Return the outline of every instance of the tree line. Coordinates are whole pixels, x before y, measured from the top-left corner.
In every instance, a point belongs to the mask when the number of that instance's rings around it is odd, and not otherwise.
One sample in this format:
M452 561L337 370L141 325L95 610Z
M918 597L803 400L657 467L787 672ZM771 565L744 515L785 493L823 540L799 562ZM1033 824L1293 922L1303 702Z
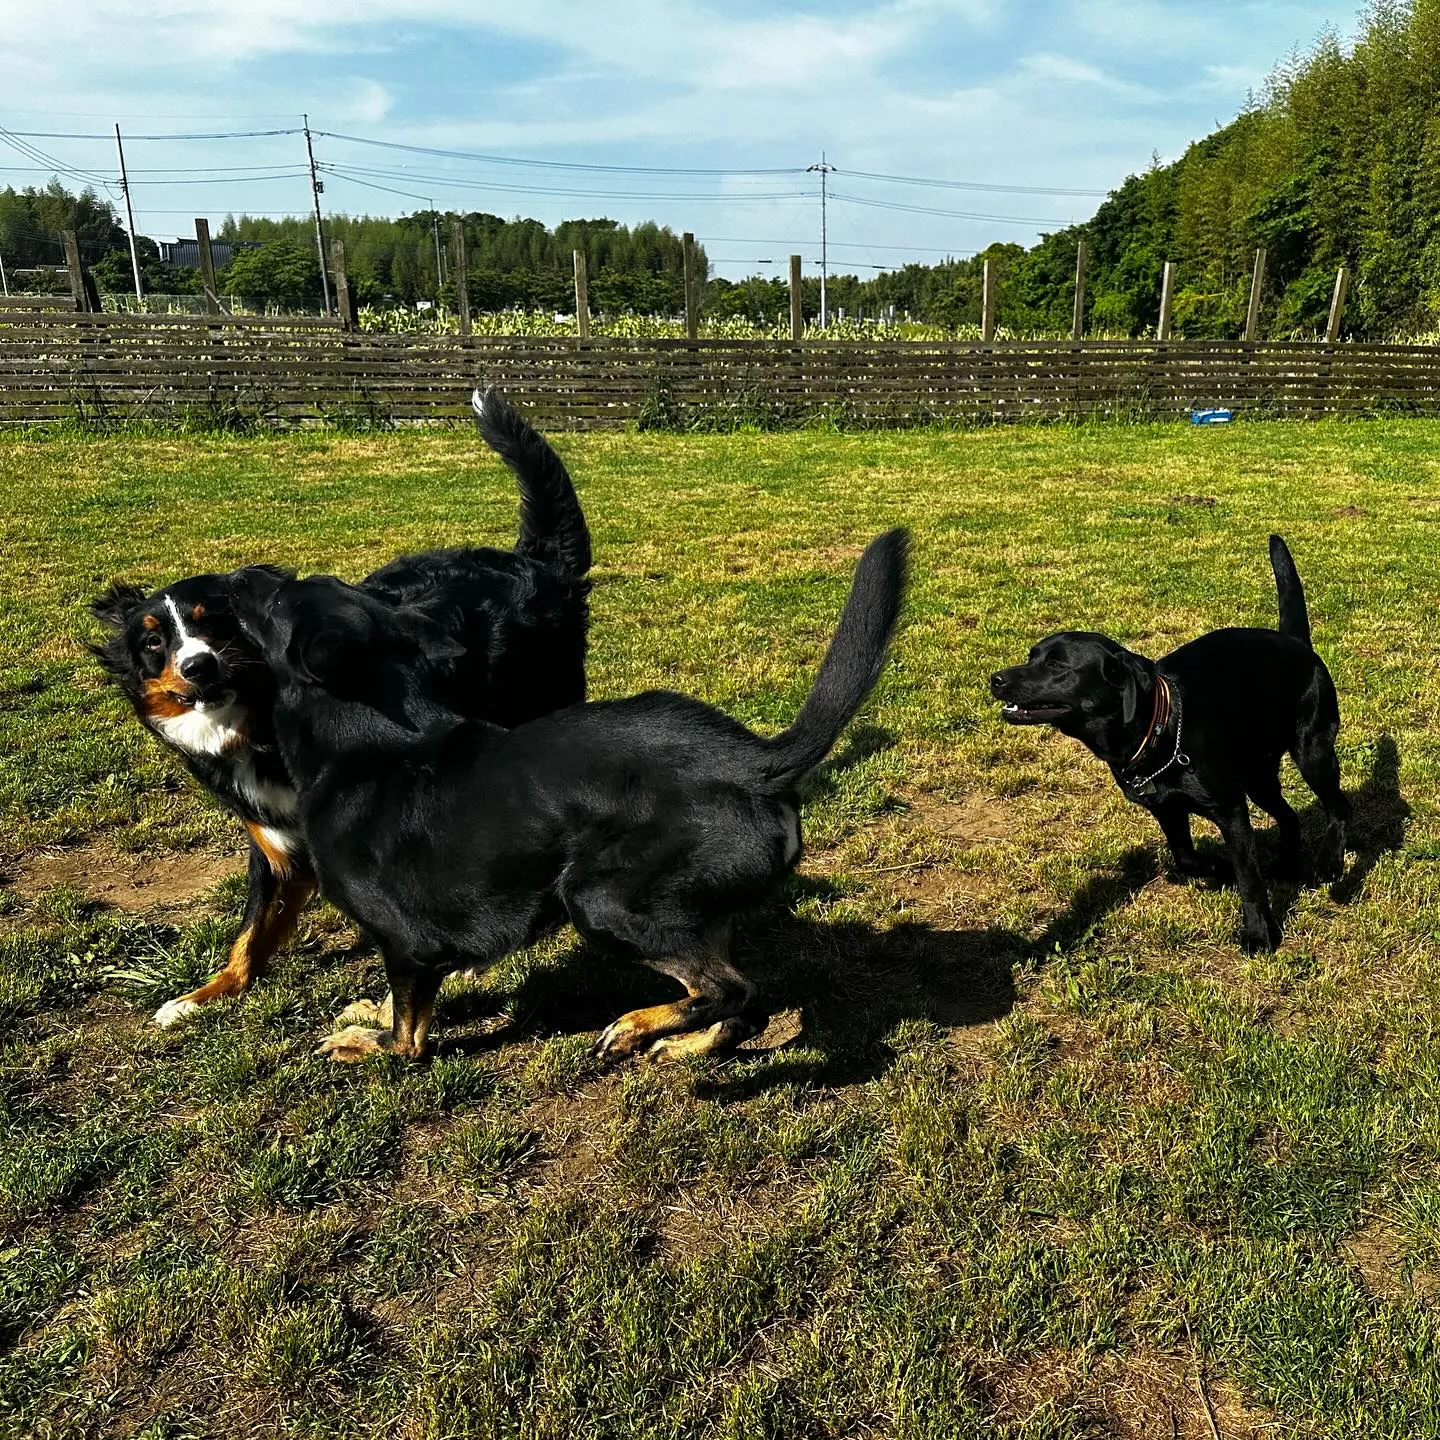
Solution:
M1127 178L1086 222L1044 236L1034 247L996 243L977 256L908 266L870 278L839 274L829 280L830 307L876 316L890 306L917 319L948 325L979 324L983 265L988 259L999 281L997 323L1016 332L1066 332L1070 326L1077 245L1087 245L1087 329L1143 335L1157 322L1163 264L1178 263L1173 333L1210 339L1234 336L1243 328L1254 250L1268 251L1261 332L1277 337L1312 335L1323 328L1336 269L1345 264L1353 275L1346 331L1370 338L1401 337L1440 326L1440 0L1373 0L1349 49L1332 33L1283 63L1238 118L1190 146L1178 160ZM395 219L335 216L325 220L328 235L344 239L352 287L362 303L410 305L422 300L454 301L447 246L453 219L465 225L471 308L573 310L572 251L586 251L592 310L676 315L684 309L682 241L666 227L601 219L565 221L550 229L536 220L426 211ZM54 182L40 190L0 190L0 255L11 270L60 265L58 230L73 228L103 290L130 288L128 242L113 205L88 190L74 196ZM321 292L311 220L227 217L217 237L254 245L238 251L219 277L222 289L261 302L311 304ZM735 282L712 278L704 289L705 312L772 322L789 311L786 281L758 276ZM148 289L197 289L195 272L163 270L154 243L141 237L141 263ZM818 313L818 281L807 277L803 292L807 318Z

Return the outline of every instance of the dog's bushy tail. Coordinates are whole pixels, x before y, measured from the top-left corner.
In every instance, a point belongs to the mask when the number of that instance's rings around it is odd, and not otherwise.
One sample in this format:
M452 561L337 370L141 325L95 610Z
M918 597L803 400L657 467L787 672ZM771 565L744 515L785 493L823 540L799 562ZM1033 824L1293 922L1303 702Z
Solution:
M768 742L773 754L769 775L778 790L791 787L823 760L880 676L904 596L907 578L909 537L907 530L897 527L872 540L859 561L840 620L812 688L792 726Z
M1310 624L1303 586L1292 557L1284 541L1280 536L1273 534L1269 538L1269 553L1277 588L1279 611L1279 633L1300 641L1308 647L1312 645Z
M520 520L516 552L577 580L588 572L592 559L588 528L569 473L554 450L497 389L475 390L471 401L480 435L514 473L520 490Z

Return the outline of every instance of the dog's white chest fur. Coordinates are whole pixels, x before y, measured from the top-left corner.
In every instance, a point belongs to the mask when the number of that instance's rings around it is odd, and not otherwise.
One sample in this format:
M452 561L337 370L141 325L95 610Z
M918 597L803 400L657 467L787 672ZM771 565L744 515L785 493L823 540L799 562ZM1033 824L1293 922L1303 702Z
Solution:
M194 754L220 755L246 745L248 741L242 727L246 712L242 706L230 702L214 706L196 705L180 714L156 718L153 723L158 732L178 749Z

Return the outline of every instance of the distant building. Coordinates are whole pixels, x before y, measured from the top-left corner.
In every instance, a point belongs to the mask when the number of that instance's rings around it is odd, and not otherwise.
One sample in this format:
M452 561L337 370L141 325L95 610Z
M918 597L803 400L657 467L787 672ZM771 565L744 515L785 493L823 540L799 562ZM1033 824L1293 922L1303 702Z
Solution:
M162 263L169 269L188 268L199 269L200 263L198 240L181 238L171 242L157 241ZM212 238L210 247L214 264L217 270L229 264L235 251L258 248L259 242L251 241L238 241L234 242Z

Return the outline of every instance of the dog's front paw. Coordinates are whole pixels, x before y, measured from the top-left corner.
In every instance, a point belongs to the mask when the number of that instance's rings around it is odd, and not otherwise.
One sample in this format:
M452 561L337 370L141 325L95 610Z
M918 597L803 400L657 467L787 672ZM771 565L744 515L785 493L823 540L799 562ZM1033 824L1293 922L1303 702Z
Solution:
M722 1020L702 1030L684 1032L662 1038L654 1042L645 1052L646 1059L661 1062L711 1055L723 1055L731 1052L739 1045L759 1032L760 1027L744 1017L734 1016Z
M1316 876L1319 881L1327 883L1335 883L1344 878L1346 866L1346 858L1343 842L1338 845L1327 849L1317 856L1315 863Z
M184 997L178 997L163 1004L154 1014L153 1023L158 1027L163 1029L171 1027L199 1012L201 1007L197 1001Z
M1244 921L1241 940L1242 948L1249 954L1274 952L1279 947L1282 937L1281 928L1271 915L1267 914L1258 915L1246 914Z
M355 1063L376 1054L385 1053L389 1047L390 1031L353 1023L325 1038L314 1052L340 1063Z
M1183 878L1226 883L1234 880L1233 867L1223 858L1204 856L1192 852L1184 855L1172 855L1174 866L1178 874Z

